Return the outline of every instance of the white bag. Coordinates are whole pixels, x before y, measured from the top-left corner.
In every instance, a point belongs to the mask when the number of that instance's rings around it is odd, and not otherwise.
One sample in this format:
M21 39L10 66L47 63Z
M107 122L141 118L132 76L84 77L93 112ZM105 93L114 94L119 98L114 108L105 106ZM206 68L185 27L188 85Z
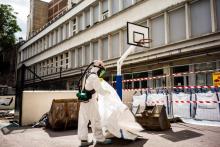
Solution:
M143 129L135 120L134 116L125 104L123 104L119 97L114 88L105 81L103 80L101 83L104 89L110 91L110 94L106 96L103 96L99 94L99 101L98 99L100 118L101 116L101 123L103 127L103 132L107 132L105 131L107 130L113 135L119 138L134 140L138 137L137 133L143 130Z
M133 98L132 106L132 110L133 114L140 113L141 113L145 110L146 102L146 95L144 92L144 94L137 96L134 95ZM135 108L138 108L138 110L135 110Z

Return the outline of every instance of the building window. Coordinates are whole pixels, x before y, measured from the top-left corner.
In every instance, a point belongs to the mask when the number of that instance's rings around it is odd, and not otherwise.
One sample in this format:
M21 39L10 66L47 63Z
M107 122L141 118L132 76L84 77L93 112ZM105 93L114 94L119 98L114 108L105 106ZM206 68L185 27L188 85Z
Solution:
M55 44L59 43L60 40L58 40L59 36L60 38L59 31L57 28L55 31L56 35Z
M123 0L123 8L126 8L132 5L132 0Z
M178 74L176 77L176 75L172 78L174 78L174 86L188 86L189 84L189 79L188 75L182 75L178 76ZM173 67L173 73L175 74L180 73L184 73L184 72L188 73L189 71L189 67L188 65L186 66L181 66Z
M124 82L123 84L123 88L126 89L131 89L132 87L132 82ZM123 76L123 80L127 80L132 79L132 74L130 73L128 74L124 74ZM114 79L114 81L115 81L115 80Z
M152 19L152 46L155 47L161 46L164 45L165 41L165 32L164 19L164 15L161 16L154 19Z
M47 60L46 63L46 75L50 74L49 73L49 66L50 68L49 64L49 60Z
M134 81L134 88L147 88L147 81L146 80L144 81ZM133 73L133 79L139 78L143 78L148 77L148 73L146 72L142 72L138 73Z
M75 18L72 20L73 24L72 28L73 30L73 35L77 34L76 33L76 27L77 29L76 24L76 18Z
M185 12L185 8L182 8L175 10L169 13L169 17L170 23L169 21L170 27L169 25L170 29L169 29L170 31L170 42L174 42L182 40L186 38L186 33Z
M85 46L85 63L87 66L90 62L90 44L89 44Z
M65 54L65 60L64 58L65 62L65 69L68 69L69 68L68 64L69 66L69 56L68 52L66 53Z
M66 38L69 38L69 23L66 23Z
M82 31L83 29L83 15L79 15L81 16L78 16L78 31Z
M45 45L44 43L45 47L46 50L48 47L48 42L49 44L48 40L49 42L48 37L49 36L45 36L45 42L44 40Z
M76 67L75 58L75 50L73 50L71 54L71 60L72 62L71 63L73 67Z
M63 26L62 26L58 29L60 29L60 33L59 31L60 37L60 41L63 41L63 34L62 29L63 31Z
M93 60L98 60L98 40L97 42L93 42Z
M78 51L78 67L82 66L82 48L79 48Z
M211 86L213 85L212 72L210 71L211 72L207 72L197 73L196 76L196 85L203 86ZM196 72L200 71L215 70L216 68L216 62L208 62L210 63L206 63L196 64L195 66L195 70Z
M119 10L119 0L112 0L112 14L114 14L118 12Z
M87 10L85 13L85 27L88 28L90 27L90 10Z
M54 67L53 63L53 59L54 58L50 59L50 73L53 73L54 72L53 65Z
M103 0L102 3L102 18L103 20L107 18L108 16L108 0Z
M157 79L153 79L153 88L157 88L166 87L166 79L164 78L155 78ZM155 77L162 76L163 74L163 69L159 69L157 70L153 70L152 72L152 76Z
M217 6L216 10L217 12L216 11L217 15L217 28L219 32L220 30L220 0L216 0L216 8Z
M119 33L115 33L117 34L112 35L112 43L111 41L112 47L112 57L114 58L119 57Z
M93 23L96 24L99 20L99 6L97 5L93 7Z
M196 2L195 2L191 4L191 18L192 32L192 36L201 36L202 34L206 34L210 32L211 32L211 16L210 5L210 1L208 0L201 0Z
M58 72L58 67L59 69L58 64L58 57L55 57L55 71Z
M51 32L49 36L49 47L53 46L52 45L53 39L53 32Z
M108 37L104 38L103 37L102 44L102 58L103 60L107 60L108 58Z

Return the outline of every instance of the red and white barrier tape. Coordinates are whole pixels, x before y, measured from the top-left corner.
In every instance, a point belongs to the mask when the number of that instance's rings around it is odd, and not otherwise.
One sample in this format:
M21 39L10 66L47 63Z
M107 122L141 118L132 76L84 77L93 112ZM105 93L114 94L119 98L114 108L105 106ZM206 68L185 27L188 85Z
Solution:
M172 76L176 77L174 76L180 76L192 74L204 73L211 72L218 72L220 69L216 69L218 70L207 70L203 71L191 72L175 73L171 75L164 75L151 77L139 78L124 80L121 81L124 82L129 82L142 81L156 79L158 79ZM112 83L116 83L116 81L112 81Z
M140 88L136 89L122 89L125 91L140 91L153 90L153 88Z
M216 88L220 87L220 86L179 86L175 87L172 88L176 89L188 89L201 88Z
M204 104L215 104L220 103L220 101L194 101L186 100L188 101L180 100L177 100L173 101L169 101L167 102L172 102L178 104L191 104L189 103L194 104L199 104L197 103ZM147 101L146 104L165 104L165 101L163 100L159 101ZM126 103L133 103L131 102L123 102Z
M220 86L178 86L176 87L171 87L174 89L188 89L203 88L219 88ZM122 89L125 91L141 91L154 90L154 88L134 88L130 89ZM165 88L167 88L166 86ZM157 89L156 87L155 89Z

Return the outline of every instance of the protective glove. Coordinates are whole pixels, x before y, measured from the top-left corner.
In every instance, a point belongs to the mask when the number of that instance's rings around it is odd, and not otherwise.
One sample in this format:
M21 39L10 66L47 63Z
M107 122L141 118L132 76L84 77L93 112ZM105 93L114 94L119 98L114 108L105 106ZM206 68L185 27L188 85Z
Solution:
M101 83L104 79L103 78L99 78L99 79Z

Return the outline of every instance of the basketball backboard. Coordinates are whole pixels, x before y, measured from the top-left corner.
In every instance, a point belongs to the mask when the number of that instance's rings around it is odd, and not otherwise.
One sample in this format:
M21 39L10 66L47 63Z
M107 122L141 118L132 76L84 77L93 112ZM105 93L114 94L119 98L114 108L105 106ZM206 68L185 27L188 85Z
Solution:
M128 44L137 46L149 48L150 46L150 44L149 44L151 40L149 38L149 28L138 24L130 23L132 22L127 22L127 42Z

